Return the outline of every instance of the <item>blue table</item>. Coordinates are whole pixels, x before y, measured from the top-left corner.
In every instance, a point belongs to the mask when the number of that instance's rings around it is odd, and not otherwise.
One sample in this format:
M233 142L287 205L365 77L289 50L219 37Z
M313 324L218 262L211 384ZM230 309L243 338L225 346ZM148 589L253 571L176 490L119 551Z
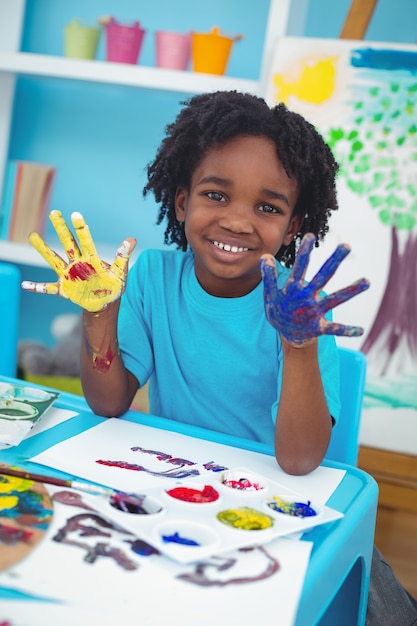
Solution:
M314 544L299 606L295 626L363 626L365 619L378 496L377 485L373 478L358 468L325 461L324 466L346 470L345 476L327 504L344 513L344 517L336 522L319 526L308 532L306 539ZM101 423L105 419L93 414L83 398L62 392L54 406L75 411L77 416L24 441L17 447L0 451L0 462L18 465L30 471L42 473L38 465L31 463L28 459L57 443ZM130 411L122 419L128 420L161 429L177 432L193 437L266 454L273 454L272 448L261 444L178 423L171 420ZM20 597L9 590L0 588L0 598ZM48 474L66 478L77 478L55 470L48 470ZM18 380L0 377L2 381L22 384Z

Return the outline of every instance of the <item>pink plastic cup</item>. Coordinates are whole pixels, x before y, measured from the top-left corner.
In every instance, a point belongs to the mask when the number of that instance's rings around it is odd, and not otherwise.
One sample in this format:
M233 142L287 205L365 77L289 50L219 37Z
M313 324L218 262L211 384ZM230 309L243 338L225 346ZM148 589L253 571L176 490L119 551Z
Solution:
M140 27L140 22L134 22L133 26L121 25L112 18L109 23L105 25L106 35L106 60L112 62L135 64L138 62L143 41L146 31Z
M190 60L191 40L190 34L184 34L166 31L157 31L155 34L156 56L156 66L160 68L179 70L186 70Z

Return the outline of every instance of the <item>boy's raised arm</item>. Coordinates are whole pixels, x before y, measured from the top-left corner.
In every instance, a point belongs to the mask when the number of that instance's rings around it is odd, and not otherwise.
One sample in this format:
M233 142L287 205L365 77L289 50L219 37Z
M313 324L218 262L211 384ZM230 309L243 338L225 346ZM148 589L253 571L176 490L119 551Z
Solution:
M50 218L68 258L67 263L55 252L51 250L37 233L32 233L29 238L30 242L56 272L58 277L55 283L38 283L23 281L22 286L24 290L61 296L83 308L83 334L81 352L81 379L86 398L92 408L96 413L106 416L118 416L128 409L138 385L137 381L125 368L119 353L117 339L117 323L120 299L125 289L129 259L136 245L136 240L132 238L125 240L118 249L113 264L104 263L98 256L89 229L80 213L73 213L71 219L78 239L78 243L59 211L52 211Z
M305 474L316 468L323 460L329 443L332 425L324 391L319 367L317 338L321 335L358 336L363 333L363 328L334 323L326 319L325 315L329 310L368 289L370 283L365 279L361 279L349 286L329 295L321 295L321 291L351 249L345 244L340 244L309 283L304 280L310 256L316 237L309 232L302 240L291 275L283 289L278 288L275 259L269 255L262 257L260 265L264 284L264 298L266 318L280 334L283 351L283 368L282 385L275 430L275 451L278 462L285 471L294 474Z

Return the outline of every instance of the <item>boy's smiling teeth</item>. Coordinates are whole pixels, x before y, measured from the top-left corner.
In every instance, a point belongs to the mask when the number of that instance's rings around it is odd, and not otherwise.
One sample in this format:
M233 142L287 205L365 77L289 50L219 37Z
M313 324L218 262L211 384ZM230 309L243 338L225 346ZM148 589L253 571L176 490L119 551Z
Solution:
M240 252L244 252L249 250L250 249L246 247L230 246L229 244L225 244L221 242L215 241L213 241L213 244L217 247L226 251L234 253Z

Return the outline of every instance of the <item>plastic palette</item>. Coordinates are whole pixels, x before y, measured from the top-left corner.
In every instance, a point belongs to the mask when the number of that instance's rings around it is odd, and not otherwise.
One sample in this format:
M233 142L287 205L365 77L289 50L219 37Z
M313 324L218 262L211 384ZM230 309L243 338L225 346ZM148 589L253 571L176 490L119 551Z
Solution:
M108 499L91 495L83 499L103 515L127 529L162 553L181 563L188 563L230 550L266 543L277 537L305 531L315 526L341 518L343 514L326 506L315 506L308 498L245 468L237 468L225 471L208 481L203 481L192 478L177 480L169 485L148 488L141 494L136 494L134 499L119 497Z

